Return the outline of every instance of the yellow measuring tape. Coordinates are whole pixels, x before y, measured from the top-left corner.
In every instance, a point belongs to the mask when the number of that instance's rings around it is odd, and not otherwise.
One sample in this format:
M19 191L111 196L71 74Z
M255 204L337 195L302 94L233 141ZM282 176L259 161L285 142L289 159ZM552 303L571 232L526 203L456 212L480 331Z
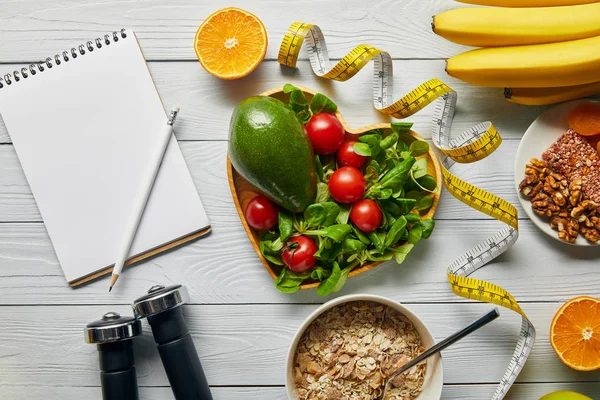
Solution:
M438 79L432 79L422 84L398 100L393 102L393 62L389 53L366 44L358 45L334 65L330 62L323 33L317 25L295 22L287 30L279 50L278 63L295 68L302 44L305 44L313 71L319 77L341 81L349 80L370 61L374 63L373 86L373 102L376 109L397 118L406 118L435 102L435 108L432 129L432 140L441 163L444 184L449 193L467 205L506 224L505 228L456 259L447 269L447 276L454 293L462 297L492 303L512 310L522 315L522 324L518 342L510 363L492 398L503 399L525 364L535 340L535 328L512 295L501 287L469 276L511 247L518 237L518 217L516 208L501 198L461 180L449 171L454 163L472 163L485 158L500 146L502 139L490 122L480 123L454 138L450 138L450 130L456 107L457 93Z

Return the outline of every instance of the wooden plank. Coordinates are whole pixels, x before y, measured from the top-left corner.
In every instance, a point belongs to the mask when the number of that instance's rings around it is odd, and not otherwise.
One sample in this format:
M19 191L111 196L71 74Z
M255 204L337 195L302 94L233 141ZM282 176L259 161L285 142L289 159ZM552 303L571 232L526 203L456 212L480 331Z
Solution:
M306 87L325 93L337 103L342 114L351 127L359 127L379 122L389 122L390 118L374 109L372 103L372 65L368 66L349 82L326 81L315 76L307 60L300 62L297 71L283 67L274 61L263 63L256 71L246 78L233 81L218 80L204 71L197 62L150 62L150 68L159 92L166 107L170 108L173 103L181 104L182 109L175 130L179 140L227 140L230 116L235 105L245 98L288 83ZM455 133L459 134L477 123L492 120L504 138L520 138L529 125L546 107L530 107L514 104L504 100L503 91L497 88L486 88L471 86L446 75L444 60L415 60L411 61L395 61L394 98L397 99L423 82L434 77L440 78L459 93L459 103L454 125ZM415 122L414 130L426 137L430 137L430 125L434 107L430 106L407 120ZM4 124L0 121L0 143L9 141ZM23 65L0 65L0 72L11 71Z
M186 318L210 384L218 386L268 386L284 384L284 367L289 344L298 326L315 309L316 305L203 305L185 307ZM131 313L129 306L34 306L2 306L0 310L0 358L2 362L0 378L0 386L20 385L45 386L99 386L97 351L95 346L84 343L82 331L85 324L111 310L123 313ZM520 327L520 317L512 312L503 310L501 319L448 349L444 353L445 384L488 383L499 381L511 357ZM538 339L528 363L519 378L519 382L600 381L600 371L583 374L574 371L563 365L550 347L547 327L560 304L556 303L528 304L525 308L533 322L538 328ZM485 304L455 304L434 305L409 304L410 308L420 316L439 340L475 319L491 307ZM136 363L139 384L145 386L167 386L167 380L147 324L144 322L144 337L135 341ZM400 292L393 298L403 301L403 296ZM31 375L37 377L33 383L30 379ZM44 331L51 335L39 335Z
M226 158L227 146L225 142L214 142L179 142L201 197L213 223L218 224L223 220L230 221L236 213L228 186L226 172ZM36 222L42 220L12 145L0 146L0 222L19 222L23 221ZM520 207L513 179L513 158L519 142L507 140L496 152L486 159L475 164L456 165L451 169L456 175L477 186L490 191L500 196L518 207L521 217L527 217ZM439 207L436 213L436 219L490 219L487 216L469 208L454 198L444 190Z
M0 278L1 304L128 304L155 283L181 283L189 288L193 303L223 304L227 303L320 303L325 300L312 290L289 294L279 293L273 286L273 281L256 256L237 219L232 211L228 221L216 223L212 234L203 239L128 269L111 294L106 291L106 280L101 279L77 289L68 288L42 224L0 224ZM520 238L516 245L492 264L477 272L475 276L493 282L507 289L520 301L564 301L576 295L597 295L600 279L597 270L598 248L577 248L559 243L547 237L529 222L523 221L521 225ZM462 301L451 292L445 273L446 266L461 254L496 232L502 225L494 221L438 221L435 232L429 240L420 243L401 267L392 261L350 279L341 291L331 297L352 293L361 292L392 296L402 293L403 301L422 302L439 302Z
M154 60L196 60L193 43L196 30L207 16L226 5L215 1L198 2L191 0L175 0L166 5L158 0L139 2L114 2L108 7L102 0L94 0L81 3L75 0L27 0L25 1L0 3L0 35L4 44L0 49L0 62L19 61L36 61L123 27L131 27L136 31L147 58ZM279 45L285 31L292 22L299 21L319 24L325 33L331 57L340 58L355 45L366 43L386 49L396 58L446 58L466 48L442 39L431 32L431 16L456 6L443 0L426 1L414 0L390 3L373 1L367 6L362 0L348 0L342 7L335 2L317 4L309 0L297 0L292 7L285 0L270 0L265 2L240 2L236 5L256 14L265 24L269 37L268 59L276 59Z
M97 399L101 398L101 391L100 387L65 387L47 386L43 387L37 386L3 386L2 391L5 398L10 400L25 399L66 400ZM270 400L287 400L287 396L283 388L279 387L275 388L218 388L211 388L211 390L214 400L261 400L266 398L265 395ZM144 400L173 400L174 398L170 387L139 387L140 398Z
M55 399L66 400L79 400L83 398L90 399L98 397L100 393L99 387L14 386L3 387L3 392L7 399L18 399L25 398L36 399L43 398L49 400ZM561 390L572 390L594 398L600 398L600 389L597 384L584 382L569 382L567 383L517 383L505 398L507 400L536 399L550 392ZM266 398L270 400L289 400L284 387L212 387L211 391L215 400L262 400ZM442 395L442 400L460 399L465 400L480 400L489 396L496 387L490 384L479 384L477 385L445 385ZM167 400L174 399L170 387L140 387L140 398L147 400Z

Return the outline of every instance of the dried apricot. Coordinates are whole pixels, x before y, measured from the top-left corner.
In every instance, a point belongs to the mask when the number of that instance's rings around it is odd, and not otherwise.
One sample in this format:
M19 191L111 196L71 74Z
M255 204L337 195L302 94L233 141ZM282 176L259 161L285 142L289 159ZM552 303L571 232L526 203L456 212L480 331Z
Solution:
M588 102L584 103L581 103L571 109L567 115L567 123L573 130L582 135L587 136L591 136L600 134L600 104Z

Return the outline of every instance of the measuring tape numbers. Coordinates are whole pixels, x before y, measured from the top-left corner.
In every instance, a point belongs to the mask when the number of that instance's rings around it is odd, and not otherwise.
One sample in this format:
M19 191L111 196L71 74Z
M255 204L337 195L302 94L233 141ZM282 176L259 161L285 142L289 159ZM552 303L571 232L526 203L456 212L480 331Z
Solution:
M432 141L441 164L444 184L449 193L470 207L504 223L506 227L456 259L447 269L448 280L454 293L461 297L494 304L513 310L521 315L522 323L517 345L510 362L492 398L496 400L504 398L525 364L533 346L536 334L535 328L512 295L504 289L494 284L471 277L473 273L509 249L518 238L518 217L516 208L501 198L462 180L449 171L455 163L470 163L479 161L492 153L500 146L502 139L490 122L479 123L453 139L450 134L454 114L456 109L457 93L438 79L431 79L417 87L397 101L393 101L393 62L389 53L366 44L358 45L334 65L329 58L323 33L317 25L295 22L289 27L282 41L278 55L278 63L295 69L303 42L308 52L310 63L315 74L320 77L340 81L349 80L369 62L373 60L373 101L375 109L399 119L407 118L431 104L435 104L432 126Z

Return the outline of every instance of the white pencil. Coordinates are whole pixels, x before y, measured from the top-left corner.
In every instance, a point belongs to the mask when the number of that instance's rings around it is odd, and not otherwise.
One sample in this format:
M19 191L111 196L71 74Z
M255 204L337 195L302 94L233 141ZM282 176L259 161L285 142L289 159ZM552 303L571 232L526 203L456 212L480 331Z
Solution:
M147 175L143 177L142 191L140 193L140 197L136 199L136 207L126 227L124 238L118 253L118 258L115 263L110 284L109 293L117 281L121 273L128 256L132 243L134 239L141 219L161 164L167 147L171 137L174 123L179 112L180 108L173 106L166 125L159 140L159 144L155 154L153 154Z

